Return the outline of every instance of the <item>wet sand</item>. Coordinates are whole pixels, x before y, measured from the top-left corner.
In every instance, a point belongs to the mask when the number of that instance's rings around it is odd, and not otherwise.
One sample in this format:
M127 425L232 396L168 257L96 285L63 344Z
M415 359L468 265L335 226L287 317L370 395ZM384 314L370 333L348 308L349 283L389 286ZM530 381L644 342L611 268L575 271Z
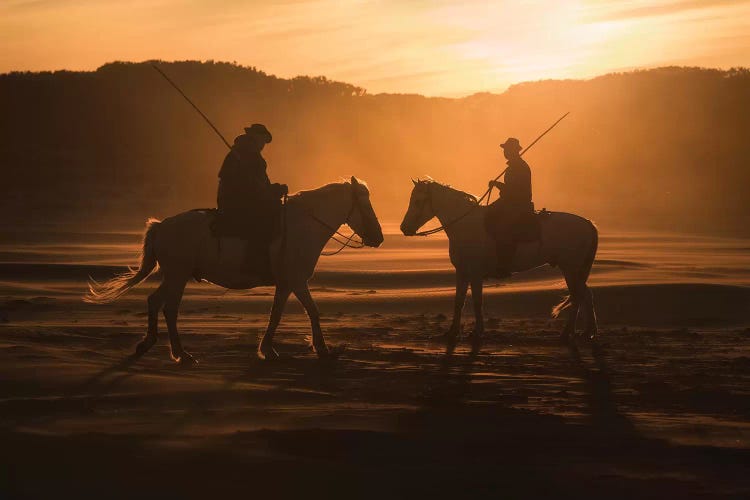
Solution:
M448 321L442 313L326 313L324 325L329 344L342 351L335 361L321 362L307 348L307 317L293 311L286 316L278 336L281 361L263 364L253 356L266 317L236 311L237 304L203 305L187 302L182 320L183 344L201 363L191 370L171 362L165 336L140 360L130 356L143 331L144 314L124 307L72 310L48 298L7 304L9 321L0 327L0 425L4 451L0 487L7 497L46 497L61 492L122 498L253 494L374 497L533 495L628 498L637 495L683 497L739 497L750 493L750 328L711 324L674 327L603 326L599 342L560 343L559 322L539 317L504 319L488 313L486 341L480 353L473 356L465 341L451 354L429 338L447 329Z
M550 269L486 290L486 341L478 354L472 354L465 338L452 353L430 338L448 329L451 304L450 275L442 265L394 273L380 260L354 273L359 256L324 266L311 285L321 308L326 339L340 353L336 360L320 362L308 348L309 325L298 304L291 300L277 337L282 360L265 364L253 356L271 304L271 288L227 293L206 285L190 284L180 318L183 344L201 363L188 370L171 361L163 324L158 345L140 359L131 356L145 329L145 298L152 281L111 306L89 306L79 301L86 274L104 277L119 263L17 261L0 266L0 498L84 497L89 498L224 498L259 495L288 498L463 498L467 497L646 498L744 498L750 489L750 286L726 270L744 266L741 241L721 260L707 258L714 270L687 260L671 280L651 270L642 258L625 265L618 254L604 255L592 280L601 326L599 341L560 342L561 321L549 319L549 311L562 295ZM472 331L472 312L467 300L464 333ZM684 274L689 267L703 279Z

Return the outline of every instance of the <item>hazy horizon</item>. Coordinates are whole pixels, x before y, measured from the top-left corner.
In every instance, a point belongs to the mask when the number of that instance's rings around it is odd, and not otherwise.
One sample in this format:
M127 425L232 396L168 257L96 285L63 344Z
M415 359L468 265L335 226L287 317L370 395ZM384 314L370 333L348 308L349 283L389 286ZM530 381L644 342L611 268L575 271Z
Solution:
M370 183L374 207L384 222L397 222L403 217L412 183L408 179L426 175L478 195L505 164L499 144L510 135L527 144L566 111L572 114L525 156L532 167L536 208L577 213L612 228L673 230L747 236L748 211L742 189L748 181L746 134L750 127L743 103L750 103L750 70L726 71L676 67L601 76L594 79L531 82L518 85L501 94L480 94L460 99L430 98L414 95L368 95L352 84L317 78L280 79L256 70L225 63L161 62L163 67L211 118L230 141L250 122L266 123L275 139L264 152L272 181L287 183L293 192L356 175ZM217 171L226 152L220 140L182 98L146 63L113 63L92 72L20 73L0 76L0 97L5 112L0 118L5 133L0 161L7 173L0 205L6 212L5 226L33 223L82 225L93 229L137 227L146 216L163 217L190 208L215 206Z

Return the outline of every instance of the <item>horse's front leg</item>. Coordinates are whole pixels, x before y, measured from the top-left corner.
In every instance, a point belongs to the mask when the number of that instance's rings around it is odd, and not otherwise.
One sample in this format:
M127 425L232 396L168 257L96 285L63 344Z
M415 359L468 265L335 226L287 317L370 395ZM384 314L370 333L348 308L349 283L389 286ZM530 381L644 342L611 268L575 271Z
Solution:
M472 350L476 351L480 348L484 331L483 310L483 279L480 277L471 279L471 285L472 297L475 319L475 325L471 335L472 345Z
M273 304L267 329L258 346L257 355L261 360L270 360L277 359L279 356L273 345L273 336L278 326L290 293L289 288L283 285L277 285L275 292Z
M456 292L454 302L454 308L452 324L445 336L445 340L449 345L453 344L454 345L461 331L461 316L467 293L469 282L465 274L461 271L457 270L456 275Z
M319 358L325 358L329 353L322 331L320 323L320 315L317 307L311 295L307 284L294 289L294 294L306 310L311 323L312 333L312 345Z

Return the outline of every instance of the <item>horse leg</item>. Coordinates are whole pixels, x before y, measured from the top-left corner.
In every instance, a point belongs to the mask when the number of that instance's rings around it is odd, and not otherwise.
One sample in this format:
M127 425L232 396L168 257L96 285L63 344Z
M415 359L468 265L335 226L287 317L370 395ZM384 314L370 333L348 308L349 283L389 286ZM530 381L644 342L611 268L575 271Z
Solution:
M448 331L443 337L444 337L449 347L453 345L454 347L461 330L461 316L466 297L469 281L463 272L457 271L456 274L456 293L454 301L454 310L452 323Z
M585 318L585 328L584 333L589 339L593 340L596 338L598 331L597 319L591 289L584 283L583 303Z
M183 280L177 281L171 281L166 278L165 283L166 287L165 294L164 316L166 321L169 335L171 350L171 357L177 362L182 365L193 365L198 363L193 356L183 349L179 336L177 325L177 317L185 286L187 282Z
M311 322L312 334L312 345L319 358L328 357L329 351L325 341L320 323L320 317L318 309L311 295L307 284L293 292L305 309Z
M140 341L136 347L136 356L141 356L147 352L157 341L158 329L158 317L159 311L164 303L164 298L165 286L163 282L154 292L150 294L147 300L148 310L148 326L147 333L144 338Z
M477 352L481 346L482 339L484 331L483 312L483 281L482 277L471 279L471 287L472 297L475 319L475 324L474 329L471 335L472 345L472 351Z
M571 336L575 336L576 325L580 304L580 287L575 277L566 273L565 277L569 292L568 318L564 327L561 337L564 340L568 340Z
M278 284L275 291L274 300L268 325L265 333L258 346L257 355L260 360L271 360L279 358L277 351L273 348L273 336L278 326L286 303L290 293L289 289Z

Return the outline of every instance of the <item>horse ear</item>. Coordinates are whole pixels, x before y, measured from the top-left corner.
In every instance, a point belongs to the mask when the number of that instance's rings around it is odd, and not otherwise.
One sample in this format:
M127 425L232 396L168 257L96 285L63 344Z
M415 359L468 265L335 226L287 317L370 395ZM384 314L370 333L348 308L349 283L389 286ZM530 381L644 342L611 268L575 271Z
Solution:
M412 181L415 187L418 183L418 181L417 181L412 178Z
M359 184L355 176L353 176L352 175L351 180L352 185L357 185Z

